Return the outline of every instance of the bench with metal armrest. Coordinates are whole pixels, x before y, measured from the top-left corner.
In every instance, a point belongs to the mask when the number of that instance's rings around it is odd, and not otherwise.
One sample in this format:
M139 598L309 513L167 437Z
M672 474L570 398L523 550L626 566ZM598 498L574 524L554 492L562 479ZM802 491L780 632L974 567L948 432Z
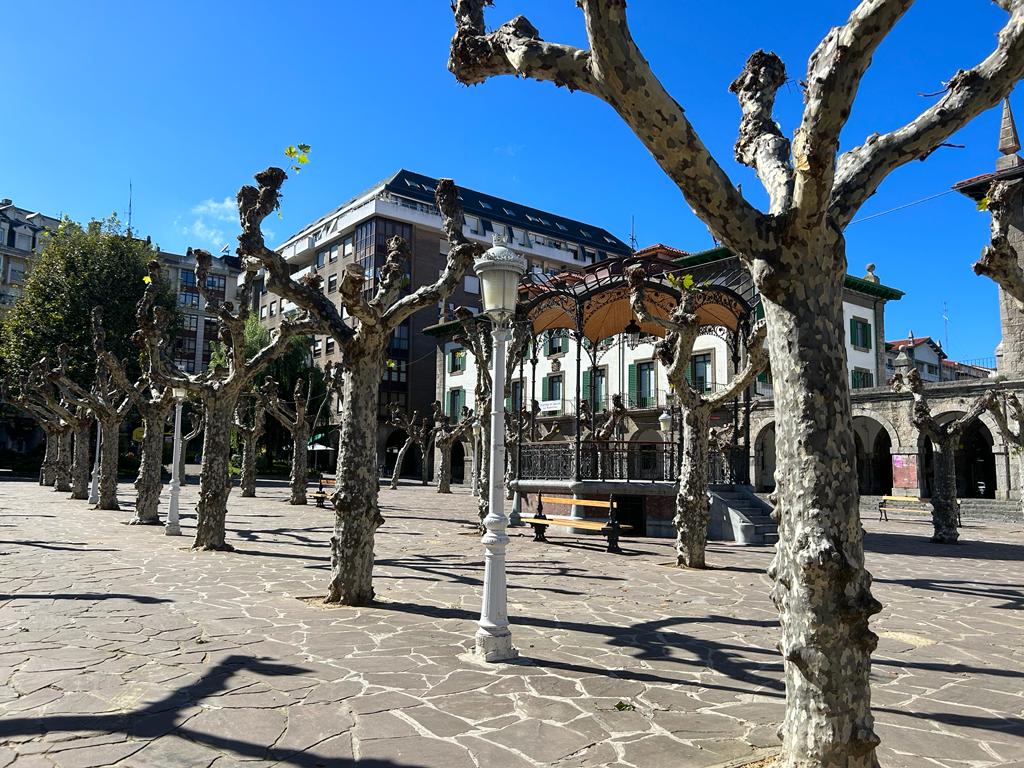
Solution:
M924 497L896 496L882 496L878 502L879 521L888 521L888 512L906 512L920 514L931 514L932 510L931 499ZM961 504L960 499L956 499L957 527L962 525L960 513Z
M316 500L316 506L321 507L326 507L325 502L331 495L326 489L333 488L336 484L336 479L332 477L325 477L321 475L318 482L318 489L310 495Z
M608 501L604 501L546 496L538 496L537 511L535 516L521 518L522 522L530 524L535 530L534 541L547 542L545 528L552 525L597 531L605 535L608 542L607 551L611 553L622 553L619 544L619 533L624 530L628 530L632 527L619 524L614 496L610 496ZM604 521L570 517L546 516L543 510L545 504L594 507L608 510L608 520Z

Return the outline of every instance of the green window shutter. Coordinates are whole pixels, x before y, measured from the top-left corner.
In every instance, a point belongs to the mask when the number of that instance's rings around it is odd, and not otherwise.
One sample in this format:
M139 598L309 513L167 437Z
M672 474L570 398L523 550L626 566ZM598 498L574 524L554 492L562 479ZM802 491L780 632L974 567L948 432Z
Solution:
M638 386L637 367L635 363L631 363L628 368L628 405L636 408L638 396Z
M758 303L755 308L755 319L760 320L764 319L765 315L764 309L762 303Z
M591 395L591 372L587 370L582 373L581 395L582 399L589 400L593 409L595 406L595 399Z
M544 346L544 351L545 355L550 356L552 353L553 339L549 332L545 339Z
M510 393L504 398L504 408L507 412L512 410L512 398Z
M872 343L871 336L872 336L870 324L865 323L862 324L863 334L862 332L864 345L867 349L872 349Z
M850 342L852 346L860 346L858 336L858 332L857 321L851 318L850 323Z
M454 372L455 368L455 354L453 350L447 354L448 362L448 372L450 373Z
M541 400L549 400L549 377L543 377L541 384Z

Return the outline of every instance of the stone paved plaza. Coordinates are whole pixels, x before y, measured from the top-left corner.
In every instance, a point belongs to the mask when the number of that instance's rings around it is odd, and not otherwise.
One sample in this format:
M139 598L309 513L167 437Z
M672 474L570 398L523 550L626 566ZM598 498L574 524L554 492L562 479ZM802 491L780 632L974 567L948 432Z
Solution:
M626 556L608 555L595 539L552 534L552 545L534 544L524 531L513 535L509 556L510 610L520 663L483 666L468 656L479 608L482 559L472 497L458 488L452 497L414 486L380 492L386 523L378 532L376 586L380 602L370 609L326 608L309 599L324 592L332 518L330 510L288 507L284 487L260 487L258 499L231 498L229 527L235 555L188 552L194 517L186 514L183 538L164 537L162 529L123 526L130 513L93 511L30 482L0 481L0 768L119 766L382 766L467 767L583 766L690 767L735 765L772 753L784 699L775 641L778 629L765 572L771 549L710 545L707 573L672 569L670 541L624 539ZM883 766L1024 766L1024 531L1019 523L967 524L963 546L942 549L928 543L925 521L865 522L876 595L885 606L873 625L881 638L874 665L874 700ZM185 509L194 503L195 484L184 489Z

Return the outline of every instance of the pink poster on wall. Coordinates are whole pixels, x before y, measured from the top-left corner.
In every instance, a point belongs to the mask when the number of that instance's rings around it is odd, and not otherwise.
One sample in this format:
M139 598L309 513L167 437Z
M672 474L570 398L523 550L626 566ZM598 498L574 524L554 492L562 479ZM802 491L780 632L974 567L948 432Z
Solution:
M917 463L917 456L912 454L904 455L897 454L892 456L893 474L893 486L901 488L916 488L918 484Z

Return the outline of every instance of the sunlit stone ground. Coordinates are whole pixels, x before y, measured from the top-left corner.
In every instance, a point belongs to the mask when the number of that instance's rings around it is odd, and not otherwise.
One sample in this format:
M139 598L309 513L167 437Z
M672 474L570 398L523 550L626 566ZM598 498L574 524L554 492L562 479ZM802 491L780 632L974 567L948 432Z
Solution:
M187 512L182 539L163 536L162 529L125 527L129 512L98 512L29 482L0 481L0 768L123 766L470 766L728 766L771 753L783 707L775 611L767 596L770 549L710 545L710 572L674 570L670 541L624 539L625 556L608 555L597 539L552 534L552 545L534 544L526 533L512 536L509 561L510 610L520 663L484 666L467 657L479 609L482 550L473 527L474 502L461 488L448 497L414 485L380 493L387 524L378 531L376 585L380 604L366 609L327 609L305 599L323 592L329 565L330 510L287 506L285 487L260 487L257 499L230 499L229 529L237 554L189 553L193 519ZM886 608L873 624L881 639L874 666L874 702L884 766L1007 766L1024 759L1024 536L1020 523L969 524L962 547L929 545L925 521L865 522L875 593ZM196 486L184 490L184 509L191 510Z

